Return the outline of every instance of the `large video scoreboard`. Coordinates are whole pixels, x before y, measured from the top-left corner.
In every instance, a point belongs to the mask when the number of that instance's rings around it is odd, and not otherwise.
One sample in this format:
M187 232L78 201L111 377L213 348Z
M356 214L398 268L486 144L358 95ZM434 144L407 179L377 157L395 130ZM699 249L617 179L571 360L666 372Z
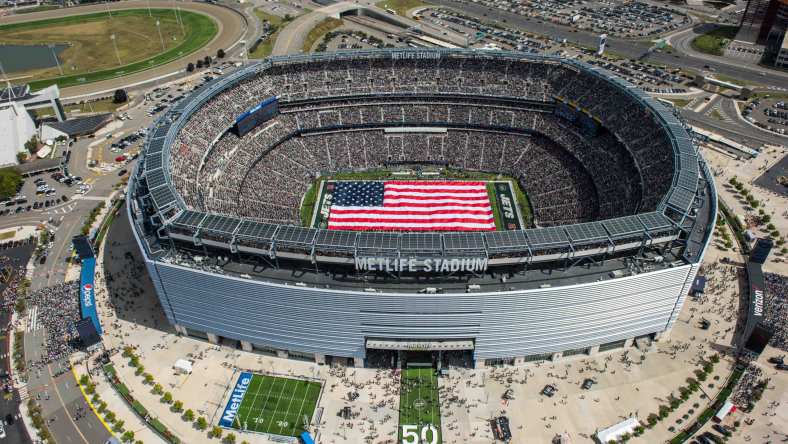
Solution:
M245 112L238 117L235 124L236 130L240 138L244 135L261 124L277 116L279 112L278 103L278 99L274 96L263 101L251 109Z

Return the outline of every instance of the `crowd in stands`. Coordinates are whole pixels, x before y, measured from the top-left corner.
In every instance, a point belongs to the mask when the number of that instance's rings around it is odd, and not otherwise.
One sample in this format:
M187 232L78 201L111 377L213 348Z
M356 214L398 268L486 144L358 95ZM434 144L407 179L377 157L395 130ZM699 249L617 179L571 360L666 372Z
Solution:
M773 335L769 344L784 351L788 351L788 278L782 275L770 273L765 273L764 277L766 284L766 290L764 293L764 322L773 333Z
M334 172L378 168L391 161L445 161L451 167L469 170L496 171L518 178L529 196L538 225L545 226L604 219L654 209L672 183L673 147L650 111L600 77L557 63L519 61L480 57L448 56L422 60L385 58L278 64L214 96L192 116L178 135L171 149L171 176L179 193L191 208L278 223L299 223L298 210L301 199L315 177ZM230 130L237 116L272 94L280 96L280 115L240 137ZM545 104L554 98L569 99L599 119L603 128L594 136L585 136L579 127L553 114ZM384 133L382 126L432 126L446 124L448 132ZM462 96L488 96L473 98L469 105Z

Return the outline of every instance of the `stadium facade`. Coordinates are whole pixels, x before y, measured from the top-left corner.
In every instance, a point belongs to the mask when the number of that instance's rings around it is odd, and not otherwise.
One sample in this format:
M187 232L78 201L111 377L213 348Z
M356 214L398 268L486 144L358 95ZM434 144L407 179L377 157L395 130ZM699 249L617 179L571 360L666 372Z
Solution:
M477 366L550 359L626 347L638 338L658 340L671 331L710 241L716 215L716 195L712 177L683 123L668 109L628 83L603 70L563 58L497 51L395 49L271 58L210 82L161 117L147 138L144 152L129 184L127 208L133 231L167 318L178 332L215 341L236 340L243 348L325 362L327 358L348 358L363 366L370 350L466 351ZM462 167L472 170L502 170L514 178L527 169L523 184L533 203L538 227L521 230L474 233L341 232L297 226L297 212L272 193L331 172L364 169L391 161L391 151L374 161L376 143L392 141L374 133L390 127L407 133L418 144L436 132L419 133L428 127L482 142L482 155L469 162L474 149L468 142ZM526 155L506 162L505 143L527 138L529 152L563 153L548 181L538 182ZM596 178L614 166L596 165L572 144L615 154L634 174ZM235 119L274 95L279 108L254 122L248 135L238 133ZM456 161L445 153L429 154L430 138L423 153L401 155L405 163L437 160L453 167ZM431 274L419 266L427 260L480 265ZM278 164L290 160L313 175L297 181ZM385 261L403 264L398 270L371 271L359 265ZM348 157L341 160L332 147L338 134L346 141ZM314 140L325 146L326 160L307 149ZM549 196L573 185L577 186L556 204ZM588 182L565 182L572 172L586 174ZM369 141L369 145L350 143L352 136Z

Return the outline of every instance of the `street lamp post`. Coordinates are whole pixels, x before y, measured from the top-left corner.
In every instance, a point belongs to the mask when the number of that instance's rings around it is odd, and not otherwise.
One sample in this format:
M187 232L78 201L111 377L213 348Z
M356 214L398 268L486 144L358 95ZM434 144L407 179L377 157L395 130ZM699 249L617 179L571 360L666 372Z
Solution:
M165 47L162 35L160 28L160 22L157 18L156 23L156 25L160 39L162 50L163 52L165 49Z
M47 45L50 49L53 57L59 70L61 76L64 74L58 58L54 50L55 45L51 43L47 44Z
M116 56L118 60L119 65L122 65L122 63L117 46L116 40L116 36L113 32L110 37L111 41L112 41Z

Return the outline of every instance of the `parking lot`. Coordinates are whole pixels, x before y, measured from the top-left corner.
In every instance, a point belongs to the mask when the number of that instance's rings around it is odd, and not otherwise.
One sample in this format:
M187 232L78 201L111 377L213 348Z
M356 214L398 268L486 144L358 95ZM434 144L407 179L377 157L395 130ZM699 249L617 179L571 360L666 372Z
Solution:
M86 194L90 189L90 185L86 183L81 176L67 176L61 171L50 173L41 173L25 178L22 186L17 194L10 199L0 203L0 217L35 211L41 212L69 201L76 195Z
M494 46L501 49L522 51L520 52L541 53L546 51L552 47L547 38L532 35L522 31L509 29L499 26L483 23L479 19L451 10L440 8L429 8L421 11L416 15L421 21L429 23L439 27L448 29L466 37L471 48L480 48Z
M631 61L614 62L603 58L600 60L588 60L587 63L601 67L610 71L638 86L645 86L668 87L678 84L683 84L693 79L681 74L679 69L665 69L646 63ZM666 89L665 93L677 93L674 88L669 91L665 88L662 89Z
M541 21L570 26L576 29L608 34L614 36L635 38L651 36L668 32L690 23L690 19L684 12L657 4L640 1L627 2L601 0L597 1L579 0L560 1L548 0L537 0L529 2L523 2L516 0L472 0L476 3L491 8L499 9Z
M753 124L764 129L783 135L788 131L788 101L775 99L764 98L750 101L742 110L742 116L747 120Z

